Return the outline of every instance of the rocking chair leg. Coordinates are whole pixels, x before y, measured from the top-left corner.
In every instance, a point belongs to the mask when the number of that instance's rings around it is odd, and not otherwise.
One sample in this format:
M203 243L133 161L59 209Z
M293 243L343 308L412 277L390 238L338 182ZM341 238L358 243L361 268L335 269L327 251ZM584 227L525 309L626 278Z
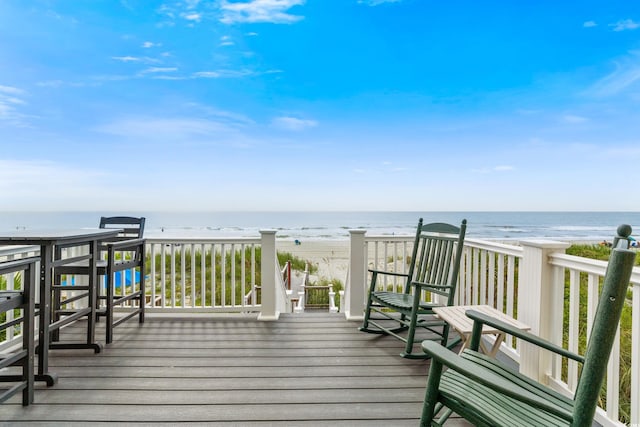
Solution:
M421 427L430 427L436 410L436 405L438 401L437 396L439 388L440 379L442 374L443 364L434 359L432 360L429 372L422 414L420 424Z

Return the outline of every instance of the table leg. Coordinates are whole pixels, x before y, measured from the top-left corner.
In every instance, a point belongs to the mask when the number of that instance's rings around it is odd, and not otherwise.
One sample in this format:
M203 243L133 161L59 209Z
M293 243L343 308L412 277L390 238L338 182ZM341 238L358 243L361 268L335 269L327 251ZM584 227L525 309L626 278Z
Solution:
M495 357L501 345L505 338L505 334L504 333L500 333L496 335L496 339L489 353L486 353L486 349L484 353L488 354L492 357Z
M35 381L46 381L47 386L53 386L57 381L57 376L48 372L48 353L50 342L50 333L49 328L51 312L51 290L53 251L52 245L41 245L40 278L39 291L40 295L39 316L38 349L38 371L35 377Z
M457 331L460 336L462 341L462 345L461 346L458 354L462 354L462 353L465 349L469 347L470 341L470 334L464 334Z

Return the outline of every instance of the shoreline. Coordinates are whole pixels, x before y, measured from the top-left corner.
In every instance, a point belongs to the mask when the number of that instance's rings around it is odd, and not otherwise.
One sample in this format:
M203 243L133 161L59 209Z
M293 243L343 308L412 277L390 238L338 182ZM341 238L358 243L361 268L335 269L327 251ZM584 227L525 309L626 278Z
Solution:
M309 262L318 267L317 278L336 279L340 280L344 285L346 282L349 264L350 246L350 240L326 240L309 240L303 241L298 244L290 240L277 240L276 244L278 252L285 252ZM593 245L599 245L601 241L585 240L555 240L572 245L576 244ZM492 241L499 243L516 246L520 246L520 241L506 241L497 239ZM526 239L529 240L543 240L541 239Z

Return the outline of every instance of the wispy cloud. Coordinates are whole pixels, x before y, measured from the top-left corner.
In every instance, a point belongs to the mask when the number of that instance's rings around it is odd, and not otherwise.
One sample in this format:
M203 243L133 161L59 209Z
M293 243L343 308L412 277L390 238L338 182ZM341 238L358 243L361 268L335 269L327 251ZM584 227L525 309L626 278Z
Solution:
M0 93L2 94L17 95L23 95L25 92L21 89L9 86L0 85Z
M307 0L250 0L242 2L230 2L227 0L222 0L220 7L222 16L219 21L226 24L243 23L262 23L289 24L297 22L305 18L300 15L294 15L288 12L292 7L304 5Z
M611 96L620 94L630 90L640 82L640 52L632 52L629 56L621 59L616 62L616 68L614 71L598 81L587 91L587 94L597 96Z
M212 15L206 10L213 8L214 2L200 4L202 3L198 0L187 0L185 1L177 1L164 3L157 9L157 13L164 16L167 20L158 24L159 27L172 26L176 26L176 21L180 18L186 21L188 26L193 26L197 23L199 23Z
M258 71L248 70L237 70L219 69L221 70L202 71L196 72L192 74L192 78L240 78L250 76L279 73L283 71L277 70Z
M300 131L309 128L315 127L318 125L318 121L306 119L301 119L293 117L289 117L284 116L272 119L272 125L278 128L293 131Z
M214 120L187 118L169 118L147 117L131 117L122 119L97 127L97 131L118 136L135 138L144 137L150 140L187 140L196 137L211 137L221 132L225 132L231 130L228 124Z
M160 43L155 43L150 41L146 41L142 43L141 47L145 48L149 48L162 46L162 44Z
M113 60L124 62L134 62L141 61L141 58L137 57L129 56L116 56L117 57L112 57Z
M577 124L586 122L589 120L585 117L576 115L569 114L567 114L562 117L562 121L566 123L573 124Z
M597 26L597 23L594 21L587 21L583 23L583 27L588 28L592 28Z
M613 27L613 31L620 32L618 31L633 30L640 28L640 23L634 21L630 19L625 19L612 24L609 24L609 26Z
M188 21L200 22L202 19L202 14L200 13L194 12L190 12L188 13L183 13L182 12L181 17Z
M515 167L508 165L499 165L491 168L486 168L472 169L473 174L474 173L484 174L497 173L514 171Z
M0 120L6 123L9 123L18 126L23 126L27 123L25 122L26 116L18 111L18 108L27 104L23 97L26 93L21 89L15 87L0 85Z
M222 36L220 39L219 47L220 46L231 46L235 44L231 39L231 37L229 36Z
M174 72L178 70L178 68L174 67L151 67L141 71L141 74L154 73L161 73Z
M403 1L401 0L358 0L358 3L363 4L365 4L371 6L377 6L386 3L397 3Z

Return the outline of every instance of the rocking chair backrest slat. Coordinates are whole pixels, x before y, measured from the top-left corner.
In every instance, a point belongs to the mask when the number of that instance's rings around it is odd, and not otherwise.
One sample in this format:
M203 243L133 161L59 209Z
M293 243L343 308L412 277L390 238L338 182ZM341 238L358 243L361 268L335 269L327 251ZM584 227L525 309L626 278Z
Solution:
M462 251L462 244L466 230L466 220L462 222L461 227L457 227L449 224L437 223L423 224L421 219L419 223L413 250L412 268L409 272L410 278L405 289L405 293L410 292L410 282L414 281L436 285L431 292L446 296L450 303L453 302L459 267L459 261Z

